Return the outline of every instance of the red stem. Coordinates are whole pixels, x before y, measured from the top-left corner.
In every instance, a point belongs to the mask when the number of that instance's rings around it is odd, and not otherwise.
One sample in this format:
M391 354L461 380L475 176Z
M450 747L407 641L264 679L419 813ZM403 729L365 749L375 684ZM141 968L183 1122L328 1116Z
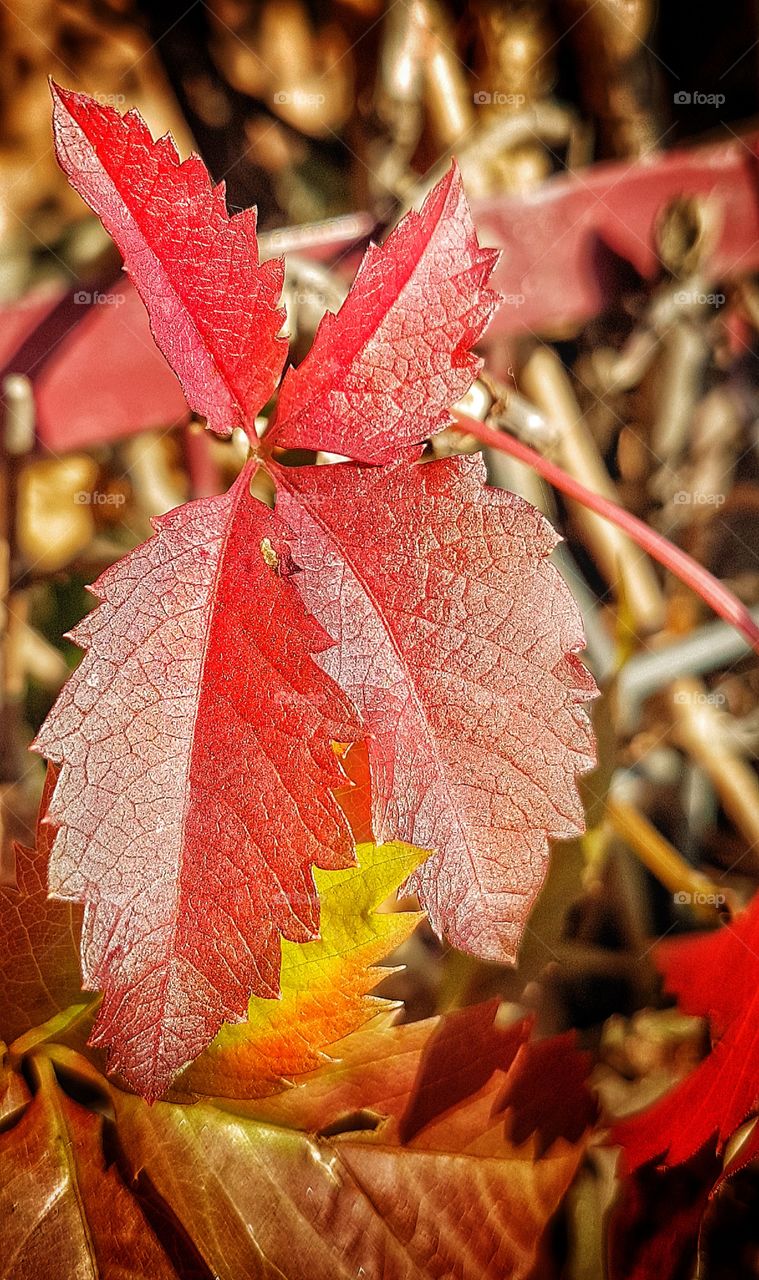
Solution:
M552 486L614 524L656 560L693 590L721 616L740 631L752 647L759 653L759 629L748 610L729 589L689 555L611 500L592 491L576 480L560 467L510 435L454 410L456 419L454 426L462 432L473 436L482 444L512 456L531 467Z

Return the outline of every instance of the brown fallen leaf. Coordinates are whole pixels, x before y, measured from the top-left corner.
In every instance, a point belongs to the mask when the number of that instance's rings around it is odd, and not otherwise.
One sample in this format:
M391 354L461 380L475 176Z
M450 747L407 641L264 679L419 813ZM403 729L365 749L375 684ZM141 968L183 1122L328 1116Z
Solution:
M160 1102L149 1108L140 1098L112 1089L119 1145L133 1178L145 1178L193 1240L209 1269L222 1280L244 1277L301 1279L387 1276L399 1280L454 1276L463 1280L518 1280L531 1274L547 1224L561 1202L585 1153L587 1132L574 1144L559 1136L543 1156L537 1135L518 1146L507 1138L506 1112L498 1106L513 1063L530 1025L527 1021L502 1031L495 1026L496 1001L419 1024L391 1026L385 1013L334 1049L343 1058L307 1075L297 1087L258 1101L180 1106Z
M102 1146L103 1117L74 1102L57 1084L51 1062L38 1056L32 1065L38 1091L17 1124L0 1135L0 1219L3 1247L0 1256L1 1280L147 1280L175 1280L180 1275L154 1233L137 1199L131 1194L114 1167L106 1164Z
M291 1280L388 1276L400 1280L455 1276L465 1280L518 1280L529 1276L543 1231L571 1182L585 1149L567 1145L536 1161L530 1144L514 1149L502 1139L495 1154L468 1154L452 1143L449 1149L422 1150L382 1141L382 1133L353 1132L326 1139L232 1115L202 1103L188 1108L160 1102L149 1107L139 1098L114 1091L119 1141L134 1178L142 1171L191 1237L218 1280L283 1277Z
M49 766L40 806L37 827L36 846L33 850L16 843L16 887L0 885L0 934L4 939L0 954L0 1037L8 1043L82 998L79 959L79 940L82 912L78 905L47 899L47 864L56 829L43 821L58 773Z

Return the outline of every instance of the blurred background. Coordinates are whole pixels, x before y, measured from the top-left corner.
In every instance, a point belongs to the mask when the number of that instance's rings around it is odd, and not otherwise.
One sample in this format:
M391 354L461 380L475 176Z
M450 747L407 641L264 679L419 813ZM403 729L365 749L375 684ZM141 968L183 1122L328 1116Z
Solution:
M759 4L729 0L697 12L682 0L656 5L646 0L382 0L156 3L8 0L0 8L0 333L2 532L0 672L1 808L6 872L9 836L31 837L43 766L26 749L78 654L63 635L93 603L85 584L150 532L149 518L187 499L225 490L245 457L245 441L211 439L190 415L111 242L56 167L47 76L121 110L138 107L155 136L170 129L183 156L197 149L216 181L225 180L230 211L257 204L263 255L287 254L286 301L294 361L307 349L322 314L339 307L369 238L381 238L458 157L482 243L503 248L495 282L505 300L484 342L485 372L466 399L465 410L516 436L689 552L759 615ZM545 1033L575 1028L595 1058L594 1078L607 1113L619 1116L646 1104L692 1067L707 1047L704 1028L663 999L650 953L657 938L713 926L750 899L759 881L759 669L741 637L614 527L546 487L531 469L496 452L486 459L492 483L519 491L543 509L566 537L555 555L585 614L588 661L603 691L595 709L601 763L585 784L588 835L557 849L516 969L485 965L460 956L421 928L399 957L407 967L384 984L414 1019L494 994L535 1011ZM757 1173L749 1165L706 1211L703 1245L708 1276L758 1275ZM582 1176L555 1231L557 1250L575 1278L599 1276L602 1222L616 1191L602 1151ZM702 1161L670 1175L671 1204L693 1205L715 1172ZM478 446L448 431L429 447L439 454ZM637 1229L658 1210L642 1178Z

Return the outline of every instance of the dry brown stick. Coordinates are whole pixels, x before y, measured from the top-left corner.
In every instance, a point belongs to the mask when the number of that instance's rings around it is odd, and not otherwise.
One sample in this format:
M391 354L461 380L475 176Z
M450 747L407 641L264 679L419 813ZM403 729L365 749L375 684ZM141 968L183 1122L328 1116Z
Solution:
M570 475L590 489L618 502L618 496L594 441L582 420L582 414L569 379L558 357L550 348L539 346L530 354L521 371L520 383L525 393L557 428L557 441L550 454ZM579 504L570 502L573 519L608 582L624 591L626 602L637 628L645 634L661 628L664 618L664 599L650 559L619 530Z
M722 729L721 712L704 684L696 679L679 679L671 685L671 704L673 712L673 738L704 770L711 780L726 812L752 848L759 844L759 782L753 769L741 756Z
M606 801L606 816L617 833L659 881L675 895L685 895L698 912L715 916L724 894L708 877L691 866L637 808L611 793Z
M711 348L703 327L681 317L661 339L662 346L658 402L651 435L651 447L663 466L675 465L685 448L695 409L703 391L705 372L711 356Z

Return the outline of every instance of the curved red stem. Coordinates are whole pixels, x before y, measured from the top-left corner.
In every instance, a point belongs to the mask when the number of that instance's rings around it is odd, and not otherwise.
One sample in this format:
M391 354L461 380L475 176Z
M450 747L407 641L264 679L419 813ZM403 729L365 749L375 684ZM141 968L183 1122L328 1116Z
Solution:
M689 555L639 519L608 498L594 492L576 480L560 467L510 435L454 410L456 421L453 425L464 433L474 436L480 443L509 455L532 467L547 482L570 498L580 503L617 526L650 555L692 589L718 614L741 632L752 647L759 653L759 628L748 610L728 588Z

